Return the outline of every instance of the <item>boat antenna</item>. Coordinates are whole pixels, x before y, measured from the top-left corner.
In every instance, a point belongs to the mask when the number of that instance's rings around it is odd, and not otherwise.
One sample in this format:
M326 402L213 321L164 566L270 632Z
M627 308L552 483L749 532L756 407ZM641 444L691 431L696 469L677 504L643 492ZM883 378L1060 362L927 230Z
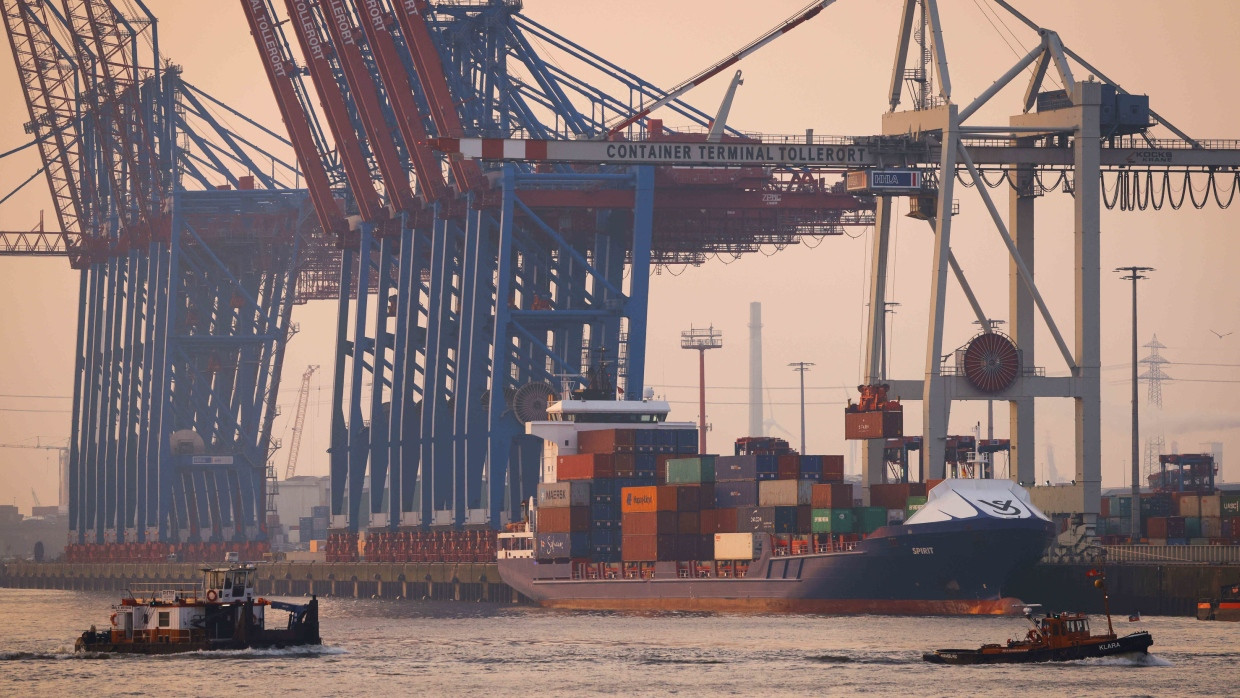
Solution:
M1093 585L1097 588L1102 590L1104 598L1104 610L1107 618L1108 626L1108 634L1115 635L1113 628L1111 615L1109 609L1109 595L1106 583L1106 576L1104 571L1096 569L1091 569L1086 575L1094 579Z

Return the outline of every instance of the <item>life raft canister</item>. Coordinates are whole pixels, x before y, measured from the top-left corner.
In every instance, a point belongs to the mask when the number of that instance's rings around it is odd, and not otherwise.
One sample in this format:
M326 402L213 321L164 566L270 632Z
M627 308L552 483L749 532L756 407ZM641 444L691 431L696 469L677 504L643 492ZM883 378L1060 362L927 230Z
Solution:
M215 601L218 597L217 592L213 589L209 589L206 594L207 601Z

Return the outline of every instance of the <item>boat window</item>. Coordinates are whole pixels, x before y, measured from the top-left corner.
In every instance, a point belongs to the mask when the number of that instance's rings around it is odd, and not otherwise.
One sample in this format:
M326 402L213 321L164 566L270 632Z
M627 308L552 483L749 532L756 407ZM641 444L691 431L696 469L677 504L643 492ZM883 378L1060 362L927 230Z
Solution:
M225 588L233 586L232 578L231 575L226 575L224 581L224 586Z
M160 611L158 615L158 623L159 627L165 628L170 627L170 612L166 611Z

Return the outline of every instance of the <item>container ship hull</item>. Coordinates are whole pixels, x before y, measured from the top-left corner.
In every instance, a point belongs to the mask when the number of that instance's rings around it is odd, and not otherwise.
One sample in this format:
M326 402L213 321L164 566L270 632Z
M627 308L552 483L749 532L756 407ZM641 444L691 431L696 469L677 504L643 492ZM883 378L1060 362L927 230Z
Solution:
M1009 521L981 519L883 527L848 551L773 556L769 536L763 536L762 549L743 577L685 576L676 563L657 563L654 578L576 579L572 562L538 562L531 558L499 559L499 570L506 584L544 607L587 610L641 610L774 612L848 614L939 615L1020 614L1022 601L1001 596L1004 582L1016 571L1039 560L1054 534L1051 523L1038 518Z

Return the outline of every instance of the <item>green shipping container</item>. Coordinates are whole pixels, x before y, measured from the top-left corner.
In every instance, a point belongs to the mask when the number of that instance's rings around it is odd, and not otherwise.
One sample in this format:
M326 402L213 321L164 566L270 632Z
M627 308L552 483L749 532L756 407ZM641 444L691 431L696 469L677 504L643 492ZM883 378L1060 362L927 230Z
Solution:
M1189 538L1200 538L1202 534L1201 531L1202 527L1201 522L1201 518L1197 517L1185 517L1185 536Z
M1221 516L1224 518L1240 517L1240 495L1231 495L1225 494L1221 496Z
M672 459L667 461L666 484L689 484L710 483L715 481L715 455L704 455L691 458Z
M858 532L868 534L887 524L887 513L885 508L879 507L858 507L854 509L855 526Z
M811 533L854 533L854 514L852 509L813 509L811 513Z
M1131 496L1111 496L1109 504L1109 516L1114 518L1131 517Z
M905 519L906 521L925 506L927 500L927 496L912 496L907 499L905 514Z

